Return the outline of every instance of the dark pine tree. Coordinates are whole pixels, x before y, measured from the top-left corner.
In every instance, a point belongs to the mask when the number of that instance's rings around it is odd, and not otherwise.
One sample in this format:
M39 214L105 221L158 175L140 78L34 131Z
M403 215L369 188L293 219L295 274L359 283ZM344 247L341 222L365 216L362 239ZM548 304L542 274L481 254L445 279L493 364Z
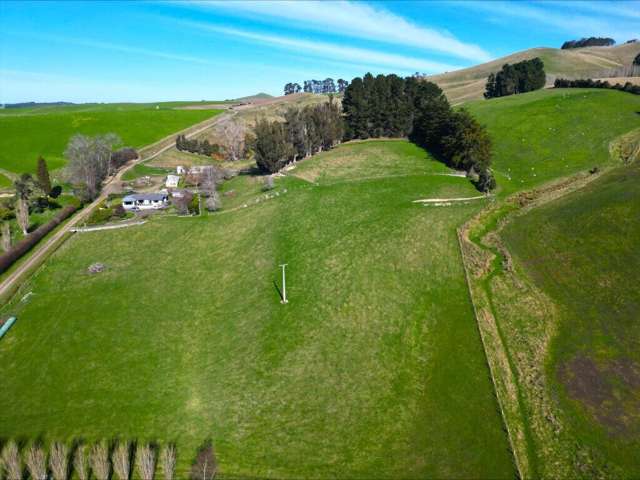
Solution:
M38 184L45 194L45 195L49 195L52 188L50 176L46 160L41 156L39 155L37 165L37 180Z

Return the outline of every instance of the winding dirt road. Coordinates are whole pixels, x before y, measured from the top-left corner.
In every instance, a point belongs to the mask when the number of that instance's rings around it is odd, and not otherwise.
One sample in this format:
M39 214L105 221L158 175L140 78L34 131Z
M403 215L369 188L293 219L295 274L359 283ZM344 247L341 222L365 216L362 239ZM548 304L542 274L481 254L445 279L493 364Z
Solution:
M195 136L211 128L221 121L225 121L237 112L231 110L170 135L150 145L144 147L139 150L139 158L119 169L116 174L109 178L104 182L101 194L90 204L86 206L53 234L35 247L33 252L29 258L0 282L0 301L7 302L12 294L20 285L21 281L26 280L31 269L37 266L63 242L63 238L67 233L71 233L74 227L90 216L92 212L118 185L122 180L123 175L137 164L151 160L175 145L175 137L180 134L184 134L188 138Z

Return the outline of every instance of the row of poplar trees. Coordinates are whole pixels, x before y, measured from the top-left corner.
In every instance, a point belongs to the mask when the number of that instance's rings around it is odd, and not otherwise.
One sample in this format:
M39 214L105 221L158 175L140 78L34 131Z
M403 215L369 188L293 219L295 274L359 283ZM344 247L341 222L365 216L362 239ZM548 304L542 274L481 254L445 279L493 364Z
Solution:
M434 83L413 77L403 78L393 75L379 75L375 77L367 73L363 78L355 78L346 89L342 103L345 122L345 136L346 140L382 137L407 137L415 143L425 148L449 166L466 171L479 190L486 191L495 188L495 181L490 170L491 156L491 142L486 129L475 120L465 109L456 110L452 109L442 90Z

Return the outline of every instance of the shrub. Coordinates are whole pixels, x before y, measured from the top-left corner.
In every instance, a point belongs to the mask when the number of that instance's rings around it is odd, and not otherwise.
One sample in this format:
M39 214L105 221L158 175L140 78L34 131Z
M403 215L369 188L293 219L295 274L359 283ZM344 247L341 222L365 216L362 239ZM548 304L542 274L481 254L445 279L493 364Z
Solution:
M97 208L93 211L91 215L87 220L87 224L98 224L106 222L113 216L114 212L112 208L106 207L103 203Z
M120 167L130 161L138 158L138 154L136 150L130 147L126 147L116 151L111 154L111 168L116 169Z
M45 224L41 226L25 237L11 248L8 252L0 255L0 273L5 271L16 261L27 252L45 236L78 209L77 205L68 205L61 210L55 217Z
M188 204L188 212L195 215L199 214L199 195L193 195L189 203Z
M62 192L62 187L59 185L55 185L51 190L49 194L50 197L55 199L55 198L59 197Z

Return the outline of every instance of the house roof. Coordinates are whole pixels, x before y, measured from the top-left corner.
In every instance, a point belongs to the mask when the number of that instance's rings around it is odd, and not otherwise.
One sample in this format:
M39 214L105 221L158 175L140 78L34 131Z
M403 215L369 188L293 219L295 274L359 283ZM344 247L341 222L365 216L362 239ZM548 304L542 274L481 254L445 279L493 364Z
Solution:
M141 194L134 194L128 195L123 198L123 202L144 201L144 200L153 201L159 201L166 200L169 196L165 193L145 193Z

